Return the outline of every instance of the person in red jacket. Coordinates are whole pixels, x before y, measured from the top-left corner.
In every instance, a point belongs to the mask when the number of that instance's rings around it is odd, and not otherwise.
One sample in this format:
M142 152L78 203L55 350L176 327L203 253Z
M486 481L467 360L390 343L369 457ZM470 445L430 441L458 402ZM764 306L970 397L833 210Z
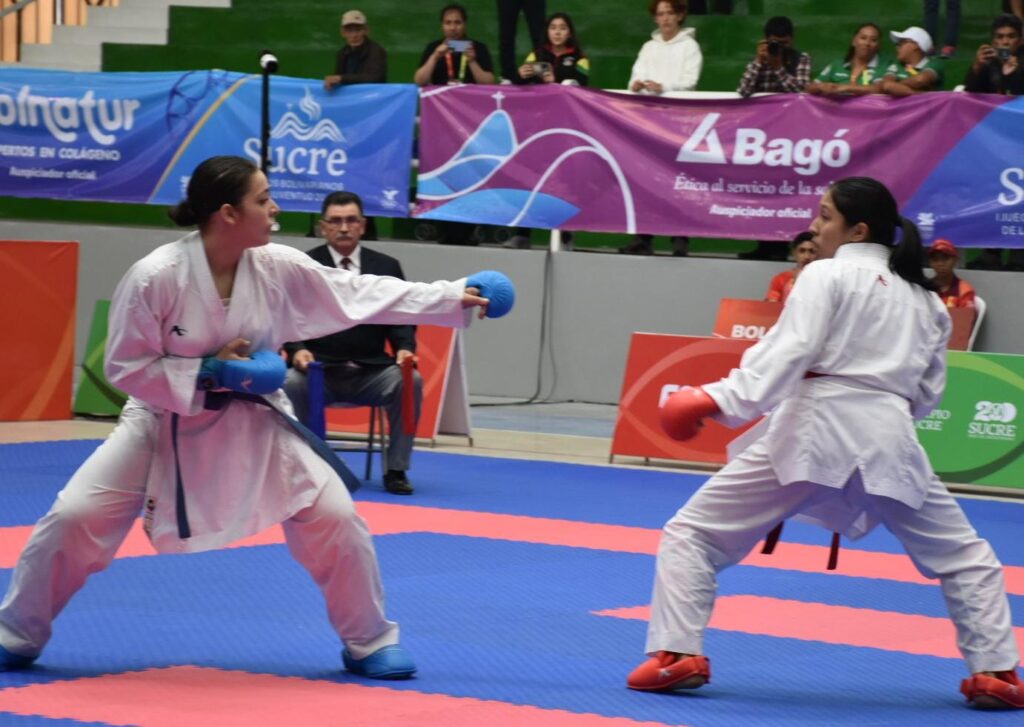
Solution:
M765 300L771 302L780 302L784 303L795 283L798 276L807 264L817 259L818 255L818 247L813 238L813 233L805 231L797 235L791 244L792 254L796 264L795 268L783 272L773 277L765 296Z
M953 243L945 239L936 239L928 250L928 257L929 265L935 273L934 281L936 286L936 291L945 305L949 308L974 307L976 294L975 290L971 284L957 276L954 272L958 257L958 252Z

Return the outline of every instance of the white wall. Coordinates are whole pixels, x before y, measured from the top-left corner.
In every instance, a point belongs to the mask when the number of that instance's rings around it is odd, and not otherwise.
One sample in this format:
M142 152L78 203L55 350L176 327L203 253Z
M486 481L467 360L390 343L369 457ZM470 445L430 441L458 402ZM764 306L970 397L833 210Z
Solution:
M548 321L543 359L542 393L560 399L613 403L618 400L630 334L635 331L707 335L712 329L720 297L761 299L770 277L788 265L712 258L645 257L583 252L554 253L399 242L374 242L366 244L399 258L409 280L454 279L482 269L499 269L510 275L517 284L517 308L505 319L477 321L466 335L469 383L472 394L528 398L536 392L541 355L542 309L547 289ZM31 240L76 240L80 242L76 359L79 363L85 349L94 301L108 298L130 264L156 247L181 235L173 230L9 221L0 221L0 239ZM975 349L1024 355L1024 274L966 270L965 275L989 304L989 312ZM319 242L314 239L283 236L278 241L306 251ZM31 305L33 301L4 301L5 305ZM546 265L550 285L544 285Z

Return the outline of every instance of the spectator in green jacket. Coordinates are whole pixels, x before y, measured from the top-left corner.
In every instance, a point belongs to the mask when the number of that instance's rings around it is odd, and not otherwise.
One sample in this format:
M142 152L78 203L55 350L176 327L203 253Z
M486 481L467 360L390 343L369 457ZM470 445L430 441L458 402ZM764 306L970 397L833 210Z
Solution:
M943 64L940 59L929 55L933 49L932 38L923 28L913 26L902 32L891 32L890 37L897 45L896 62L890 65L886 71L884 80L880 86L880 92L894 96L907 96L917 93L942 90L944 81Z
M832 62L819 73L815 81L807 85L806 92L818 95L860 95L871 91L871 86L881 82L892 60L882 56L880 49L882 38L882 31L875 23L864 23L857 28L850 45L844 57Z

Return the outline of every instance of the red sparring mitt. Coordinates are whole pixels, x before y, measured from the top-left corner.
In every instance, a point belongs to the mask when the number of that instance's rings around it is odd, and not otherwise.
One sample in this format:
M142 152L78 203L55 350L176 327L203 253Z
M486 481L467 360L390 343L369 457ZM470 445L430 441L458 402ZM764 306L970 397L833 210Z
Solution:
M669 396L662 408L660 417L662 429L672 438L681 441L689 440L698 434L704 418L712 415L720 411L719 407L711 397L700 387L691 387L687 386Z

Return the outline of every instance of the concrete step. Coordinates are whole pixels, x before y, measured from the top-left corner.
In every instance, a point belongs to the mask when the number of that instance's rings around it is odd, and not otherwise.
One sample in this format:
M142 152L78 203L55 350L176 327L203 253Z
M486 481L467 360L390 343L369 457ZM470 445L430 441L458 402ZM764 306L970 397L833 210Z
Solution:
M100 27L125 29L129 33L138 29L152 29L159 28L165 31L169 24L169 12L166 5L150 4L128 5L116 7L95 7L89 9L87 17L87 25L74 27L96 28Z
M147 45L155 44L160 45L167 43L167 27L138 27L130 28L87 25L88 26L65 26L53 28L53 46L58 47L68 45L83 46L87 44L115 43L127 43Z
M83 45L71 44L57 46L53 44L38 44L22 43L20 67L46 68L79 71L100 71L102 63L102 53L100 44L87 44Z
M22 44L20 66L85 71L102 71L102 44L107 43L142 45L167 45L170 6L182 6L216 8L231 8L231 0L123 0L118 7L89 7L86 26L59 26L54 28L52 44Z
M140 6L177 6L198 7L221 8L230 8L232 4L231 0L121 0L120 8ZM97 8L90 8L89 12L91 12Z

